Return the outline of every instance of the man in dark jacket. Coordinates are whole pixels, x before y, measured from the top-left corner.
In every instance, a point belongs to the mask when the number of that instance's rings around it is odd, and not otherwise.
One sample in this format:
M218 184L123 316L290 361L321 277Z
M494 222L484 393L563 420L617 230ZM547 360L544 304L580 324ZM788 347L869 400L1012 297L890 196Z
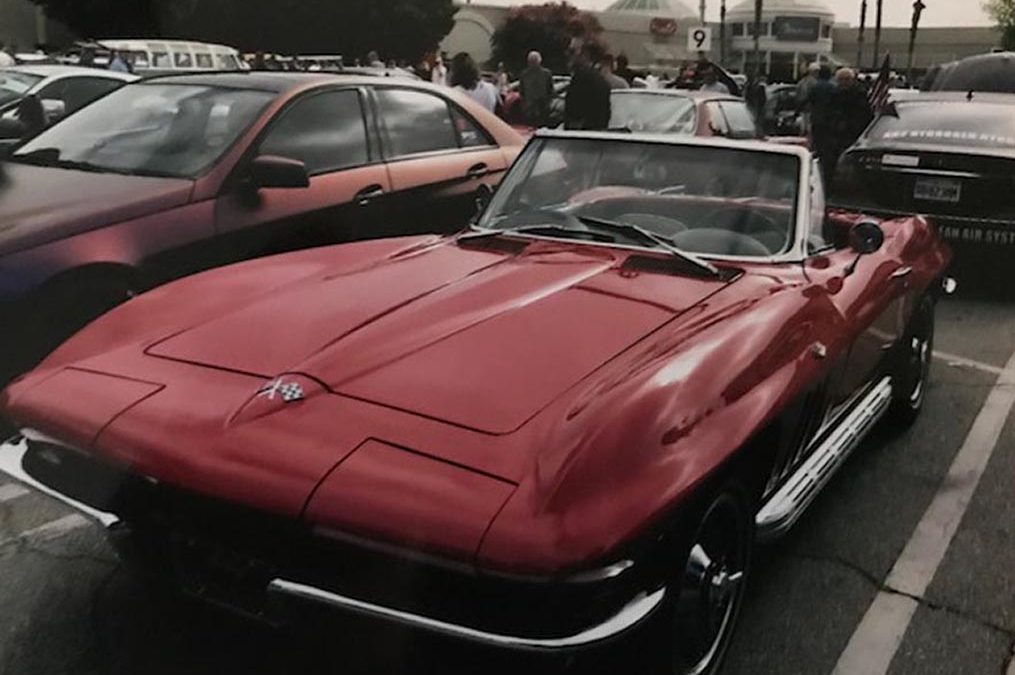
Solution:
M552 75L550 71L542 66L542 55L537 51L533 51L528 56L528 67L520 76L519 87L525 118L528 123L536 127L546 126L548 122L551 104L554 94L554 88Z
M836 127L836 139L840 154L854 144L866 129L873 119L873 114L867 93L859 82L855 71L849 68L843 68L836 72L837 88L834 103L837 118Z
M831 79L832 73L829 66L825 65L819 68L816 82L810 88L804 107L810 117L811 143L820 160L826 185L830 185L834 174L838 157L837 151L835 101L837 90Z
M575 59L572 79L567 96L565 112L565 128L575 130L608 130L611 114L611 88L609 83L599 70L594 66L603 55L594 43L586 43L581 48Z

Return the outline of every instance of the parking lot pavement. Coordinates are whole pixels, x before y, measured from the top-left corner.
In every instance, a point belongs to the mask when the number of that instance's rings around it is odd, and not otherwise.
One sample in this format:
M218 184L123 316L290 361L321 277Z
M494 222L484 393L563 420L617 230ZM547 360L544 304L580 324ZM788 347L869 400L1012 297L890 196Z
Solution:
M939 354L924 416L913 428L901 433L883 429L861 447L789 536L760 550L741 627L730 652L725 674L831 674L851 641L864 638L861 623L879 596L891 591L885 584L931 505L963 484L945 480L980 416L1015 346L1015 302L962 298L941 304L937 342ZM352 621L322 641L306 641L166 599L127 574L96 530L49 500L0 483L0 675L211 674L276 675L282 673L484 673L507 661L501 654L474 653L412 639L404 633L367 628ZM1005 674L1015 641L1015 511L1015 420L1008 419L956 531L925 593L913 599L915 609L884 672L894 675L932 673Z

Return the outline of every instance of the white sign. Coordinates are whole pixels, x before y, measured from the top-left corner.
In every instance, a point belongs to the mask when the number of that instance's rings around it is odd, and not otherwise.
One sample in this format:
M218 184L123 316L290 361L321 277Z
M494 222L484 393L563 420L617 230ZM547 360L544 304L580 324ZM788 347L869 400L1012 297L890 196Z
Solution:
M712 49L712 31L711 27L706 26L692 27L688 31L688 51L693 53L700 52L710 52Z

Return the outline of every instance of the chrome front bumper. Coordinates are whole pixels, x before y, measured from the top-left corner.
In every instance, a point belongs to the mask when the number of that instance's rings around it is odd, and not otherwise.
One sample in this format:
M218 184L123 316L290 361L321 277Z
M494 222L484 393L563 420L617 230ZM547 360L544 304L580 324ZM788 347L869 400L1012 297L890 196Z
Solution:
M666 593L665 588L638 594L616 613L603 621L573 634L557 637L529 637L487 631L342 595L322 588L276 577L264 589L270 602L282 606L305 603L429 633L494 647L525 651L552 652L578 651L619 637L648 620L662 606ZM32 431L26 431L0 446L0 472L33 489L57 500L91 519L108 531L123 525L118 515L89 506L43 484L24 470L24 459L30 448L29 440L55 445L59 442Z

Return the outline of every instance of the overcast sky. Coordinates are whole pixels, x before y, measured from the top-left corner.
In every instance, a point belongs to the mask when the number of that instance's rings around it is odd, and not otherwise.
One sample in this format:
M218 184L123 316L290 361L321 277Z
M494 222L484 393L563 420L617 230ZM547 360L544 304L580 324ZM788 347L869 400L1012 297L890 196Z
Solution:
M991 22L981 8L981 0L923 0L927 6L920 25L933 26L956 26L989 25ZM909 26L912 14L912 2L908 0L884 0L884 23L889 26ZM858 25L861 0L824 0L837 14L837 21ZM611 0L569 0L575 5L590 9L601 9L611 4ZM707 0L708 11L711 20L718 21L720 0ZM515 0L474 0L475 4L517 5L527 3ZM875 0L869 0L868 25L873 25ZM687 5L697 11L699 0L681 0ZM735 5L740 0L727 0L727 7Z

